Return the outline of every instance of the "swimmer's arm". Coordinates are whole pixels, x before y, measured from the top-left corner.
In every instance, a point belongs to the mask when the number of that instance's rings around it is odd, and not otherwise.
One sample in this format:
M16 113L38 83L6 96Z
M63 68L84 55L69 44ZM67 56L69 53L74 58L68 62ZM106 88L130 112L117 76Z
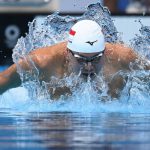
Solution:
M53 48L54 50L50 52L49 52L51 48L42 48L31 52L28 56L19 60L18 64L21 68L22 70L26 71L30 71L32 75L33 69L33 67L35 67L40 71L46 70L50 68L54 68L54 67L53 63L51 63L53 59L56 52L57 51ZM21 80L19 74L17 72L17 67L15 64L13 65L3 72L0 73L0 94L1 94L7 90L11 88L13 88L17 87L21 85ZM60 59L57 56L57 58L55 65L57 64L57 62L62 62L60 61L62 58ZM32 59L32 63L31 65L31 61ZM57 61L58 59L59 59L59 61Z
M115 49L119 51L118 58L122 61L119 63L122 63L122 67L126 70L134 69L135 70L139 70L143 69L146 70L150 70L150 63L148 59L140 56L139 54L132 49L128 47L122 45L118 45L118 49Z
M119 69L120 70L128 71L128 70L132 69L137 70L142 69L146 70L150 70L150 63L146 58L144 59L141 57L135 52L131 49L130 48L119 45L120 46L115 49L120 52L118 53L117 51L118 57L118 58L116 59L121 60L117 62L122 64L121 65ZM126 83L127 79L127 76L126 78L121 76L122 75L117 75L115 76L111 79L111 80L108 85L109 87L108 94L113 98L118 98L120 95L120 93L123 89Z
M138 54L134 52L129 52L129 54L124 61L124 63L127 67L128 64L129 68L129 69L138 70L150 70L150 63L148 59L143 57Z
M4 93L6 91L11 88L14 88L20 86L21 82L19 74L17 72L16 66L15 64L11 66L6 70L0 73L0 94Z
M12 88L15 88L21 85L21 81L20 76L17 72L17 68L16 64L13 64L13 65L9 67L9 68L2 72L0 72L0 94L1 94L8 90ZM23 70L28 71L32 69L30 64L28 60L29 59L20 59L18 63L18 64ZM31 58L33 58L32 56L30 57L33 61L35 60Z

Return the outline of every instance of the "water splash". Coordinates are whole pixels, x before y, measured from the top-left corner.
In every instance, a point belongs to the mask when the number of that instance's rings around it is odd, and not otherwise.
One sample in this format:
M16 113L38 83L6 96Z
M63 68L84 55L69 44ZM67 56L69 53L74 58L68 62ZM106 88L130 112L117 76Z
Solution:
M28 90L27 94L24 90L16 89L19 92L10 91L5 93L1 99L7 99L12 100L13 98L13 103L4 103L1 100L1 108L13 108L19 111L39 111L37 112L55 111L84 112L84 113L89 112L141 112L143 113L148 112L149 114L149 106L150 104L148 100L150 93L149 72L139 71L134 71L134 69L132 73L125 74L127 73L121 74L128 77L125 87L121 94L121 96L118 100L112 101L110 97L107 94L107 87L104 82L102 75L97 79L100 83L98 89L96 88L97 82L91 82L89 78L88 83L84 83L76 76L72 75L63 79L58 79L54 77L51 78L51 82L48 83L44 82L40 83L38 78L39 72L38 70L28 56L29 53L33 50L42 47L49 46L62 41L67 40L69 30L73 24L79 20L86 19L90 19L95 21L100 24L103 29L106 41L112 43L117 42L121 42L118 33L110 16L110 13L108 9L103 7L98 3L89 5L86 12L82 16L78 17L66 16L64 17L60 16L58 12L46 17L40 24L36 19L29 23L29 32L26 36L19 39L13 51L13 59L17 66L18 72L20 75L22 81L22 85ZM133 40L131 46L139 52L143 53L146 57L150 56L148 52L144 50L149 48L149 34L150 28L142 25L140 32L141 32L141 36L137 35ZM60 87L65 86L69 86L72 92L72 95L68 97L66 95L59 98L59 101L53 101L48 93L48 88L52 85L52 90L56 91L56 87ZM29 60L30 64L32 68L32 72L28 71L24 71L18 63L21 58ZM22 101L16 99L16 94L13 93L20 93L24 96L21 97ZM75 84L79 85L77 89L71 86Z
M17 63L19 58L23 57L31 51L37 48L48 46L52 45L59 42L67 40L68 36L68 32L69 30L73 25L73 24L79 20L88 19L96 21L103 29L105 36L106 42L114 42L118 41L118 33L116 28L110 16L110 11L106 8L102 7L100 3L96 3L98 4L92 4L88 6L87 10L83 15L78 17L66 16L60 16L58 12L48 16L44 19L42 23L38 23L36 19L32 21L34 22L29 23L29 33L23 39L23 37L19 39L13 51L13 59L15 63Z
M135 50L142 56L146 57L146 58L150 59L150 26L144 26L139 18L138 22L140 23L141 27L139 30L140 32L140 34L135 36L131 41L131 47Z
M37 94L37 98L41 93L47 97L46 90L45 92L46 87L50 85L50 83L44 83L43 81L43 84L42 89L38 78L39 74L38 70L28 55L31 51L38 48L43 47L49 46L54 44L60 42L67 40L68 36L68 32L73 24L79 20L86 19L88 19L96 21L103 29L105 36L105 40L109 42L116 42L120 39L118 39L117 31L110 16L110 11L106 8L102 7L100 3L96 3L98 4L93 4L89 5L86 11L82 16L78 17L66 16L64 17L59 15L59 13L57 12L53 14L48 16L40 23L35 19L33 22L29 23L29 32L26 36L19 39L13 51L13 59L14 61L17 65L17 70L20 75L24 87L25 87L29 90L30 96L34 98L35 98ZM28 62L29 62L31 67L32 67L32 71L24 71L21 67L18 62L22 58ZM67 83L67 79L63 84Z

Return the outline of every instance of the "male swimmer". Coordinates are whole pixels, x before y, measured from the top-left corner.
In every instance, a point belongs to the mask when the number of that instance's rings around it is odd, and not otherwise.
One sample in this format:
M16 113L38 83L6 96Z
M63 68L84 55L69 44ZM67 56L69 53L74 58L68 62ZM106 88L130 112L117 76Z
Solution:
M67 75L68 76L73 73L81 76L79 77L85 79L89 76L93 81L99 74L103 75L104 79L108 86L108 94L113 98L120 96L118 91L122 90L125 84L125 80L122 76L118 75L114 76L120 71L126 72L131 71L130 64L132 63L133 69L140 69L139 65L143 65L143 62L146 62L146 60L142 60L133 50L121 44L115 44L105 43L104 36L102 32L102 28L94 21L90 20L80 20L70 29L68 41L65 41L61 43L56 44L52 46L40 48L35 50L30 53L28 57L30 57L39 71L39 78L40 82L44 81L46 82L50 82L50 77L54 76L60 79ZM17 86L21 85L21 80L19 75L17 72L17 68L15 63L6 70L0 73L0 94L11 88L17 87ZM70 93L68 86L63 88L58 88L53 94L54 98L66 93ZM33 71L27 60L23 59L19 61L19 65L26 71ZM144 64L143 69L149 69L149 66L145 65ZM85 82L85 80L82 81Z

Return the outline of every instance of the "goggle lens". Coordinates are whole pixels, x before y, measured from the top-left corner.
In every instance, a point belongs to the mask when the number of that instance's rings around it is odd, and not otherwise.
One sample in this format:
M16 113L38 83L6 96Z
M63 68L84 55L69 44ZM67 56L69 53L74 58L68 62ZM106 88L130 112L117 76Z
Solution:
M79 63L88 63L86 62L98 63L103 55L104 52L102 52L96 55L97 56L90 57L86 57L76 54L75 54L72 52L71 51L72 54L76 59Z

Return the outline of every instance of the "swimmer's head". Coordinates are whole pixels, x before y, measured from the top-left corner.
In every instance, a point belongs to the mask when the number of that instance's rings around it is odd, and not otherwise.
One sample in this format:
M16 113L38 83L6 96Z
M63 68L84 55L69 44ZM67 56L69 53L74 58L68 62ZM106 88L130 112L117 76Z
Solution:
M105 47L105 41L104 36L102 32L102 28L94 21L90 20L82 20L78 22L71 28L71 29L69 33L69 38L67 46L67 48L71 50L72 51L82 53L95 53L104 51Z

